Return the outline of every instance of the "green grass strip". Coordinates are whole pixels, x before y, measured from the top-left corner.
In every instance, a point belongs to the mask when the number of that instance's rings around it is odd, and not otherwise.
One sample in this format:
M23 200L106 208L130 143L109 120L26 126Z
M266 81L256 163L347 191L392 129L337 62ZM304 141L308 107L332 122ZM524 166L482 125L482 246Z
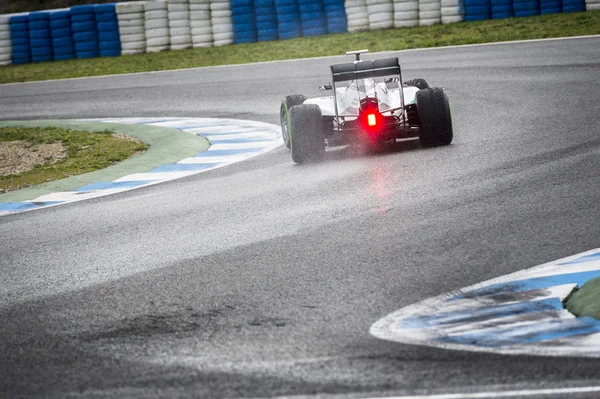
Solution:
M43 80L177 69L230 64L236 64L343 54L347 50L366 48L373 52L505 41L590 35L600 34L600 10L578 13L556 14L540 16L471 22L353 33L336 34L279 41L244 44L117 57L61 61L46 63L19 65L0 68L0 83L34 81Z
M19 173L0 177L0 188L3 192L61 179L71 176L86 173L105 168L127 159L138 153L146 150L149 146L138 141L114 136L110 130L99 132L91 132L53 127L0 127L0 142L21 142L24 149L34 150L43 145L59 145L64 151L59 159L49 162L47 158L43 163L34 165L32 169Z
M580 289L573 293L567 298L566 305L567 310L576 316L580 317L587 316L600 320L600 278L595 278L585 283Z
M150 145L149 149L143 153L127 160L100 170L42 184L3 194L0 194L0 202L17 202L31 200L43 195L55 192L69 191L96 182L109 182L130 174L147 172L164 164L175 163L186 157L192 157L209 148L208 139L172 128L143 125L128 125L124 124L82 121L56 120L48 120L44 121L0 121L0 126L11 127L53 127L93 132L101 132L109 130L115 133L130 136Z

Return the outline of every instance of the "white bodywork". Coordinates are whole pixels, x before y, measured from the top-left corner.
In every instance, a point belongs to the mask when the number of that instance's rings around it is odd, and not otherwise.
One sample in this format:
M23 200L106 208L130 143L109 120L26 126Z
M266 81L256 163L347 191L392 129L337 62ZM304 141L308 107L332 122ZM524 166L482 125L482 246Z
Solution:
M377 81L369 78L356 81L350 81L342 87L336 87L336 94L338 110L338 116L358 116L360 99L367 97L377 97L380 111L384 112L389 109L397 108L401 107L400 88L388 88L386 84L381 81ZM336 115L333 95L308 99L303 104L314 104L319 106L323 116L334 116ZM413 86L402 87L405 105L409 105L414 103L416 93L419 89Z

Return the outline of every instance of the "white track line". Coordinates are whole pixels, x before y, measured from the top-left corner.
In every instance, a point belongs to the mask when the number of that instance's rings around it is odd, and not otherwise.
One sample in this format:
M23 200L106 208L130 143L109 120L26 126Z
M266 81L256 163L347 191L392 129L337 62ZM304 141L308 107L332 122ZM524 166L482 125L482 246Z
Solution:
M43 83L59 81L63 81L104 78L131 76L145 74L155 74L186 71L196 71L204 69L225 68L280 63L286 63L298 61L325 59L344 56L341 54L339 55L332 55L316 57L267 61L253 63L210 66L168 70L141 72L122 74L105 75L47 80L28 82L17 82L0 84L0 87L4 85L31 84ZM551 38L533 39L484 43L422 48L399 50L393 50L369 53L376 56L380 54L399 53L422 51L427 51L443 49L451 49L471 47L499 45L556 41L596 38L600 38L600 35L588 35L584 36L578 36Z
M439 394L432 395L402 396L398 396L382 397L377 399L462 399L477 399L500 398L525 397L546 396L556 396L568 394L580 394L600 392L600 386L592 386L588 387L582 387L564 388L548 389L526 390L502 391L479 392L469 393Z

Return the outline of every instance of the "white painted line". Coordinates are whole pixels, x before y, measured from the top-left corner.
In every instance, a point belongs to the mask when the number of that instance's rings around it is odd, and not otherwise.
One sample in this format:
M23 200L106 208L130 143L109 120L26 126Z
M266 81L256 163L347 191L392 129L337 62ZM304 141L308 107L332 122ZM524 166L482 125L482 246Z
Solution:
M326 59L329 58L344 57L341 53L340 55L334 55L293 59L268 61L243 64L236 64L177 69L156 71L142 72L84 77L69 78L50 80L43 80L31 82L17 82L0 84L0 86L6 85L33 84L62 81L123 77L139 75L149 75L187 71L197 71L205 69L224 68L233 68L237 67L279 63L287 63L300 61ZM533 39L472 44L422 48L399 50L394 50L369 53L376 56L380 54L399 53L436 50L443 49L452 49L470 47L501 45L556 41L584 39L600 38L600 35L587 35L585 36L577 36L553 38Z
M545 396L556 396L568 394L580 394L600 392L600 386L590 386L588 387L556 388L552 389L517 390L509 391L493 391L485 392L463 393L424 395L400 396L394 396L375 398L370 399L457 399L484 399L520 397Z
M249 149L264 148L266 143L258 142L249 142L247 143L231 143L233 144L225 143L219 143L211 145L210 150L214 151L221 150L238 150Z

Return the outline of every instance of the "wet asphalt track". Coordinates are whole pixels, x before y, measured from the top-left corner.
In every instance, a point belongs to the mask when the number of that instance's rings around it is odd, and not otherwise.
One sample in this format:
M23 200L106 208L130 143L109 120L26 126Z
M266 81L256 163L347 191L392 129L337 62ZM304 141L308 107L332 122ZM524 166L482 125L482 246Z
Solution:
M245 397L322 393L373 395L378 391L396 394L482 391L600 385L600 359L511 357L423 348L384 342L368 336L368 327L377 319L401 307L447 291L600 246L600 38L398 53L407 79L421 77L449 90L457 137L453 146L433 149L402 147L396 152L367 158L340 153L321 165L295 166L284 148L247 162L180 180L112 196L0 218L0 396L148 396ZM0 119L158 116L235 117L278 123L279 99L288 92L318 95L317 86L328 82L328 64L346 59L337 58L103 78L0 86Z

